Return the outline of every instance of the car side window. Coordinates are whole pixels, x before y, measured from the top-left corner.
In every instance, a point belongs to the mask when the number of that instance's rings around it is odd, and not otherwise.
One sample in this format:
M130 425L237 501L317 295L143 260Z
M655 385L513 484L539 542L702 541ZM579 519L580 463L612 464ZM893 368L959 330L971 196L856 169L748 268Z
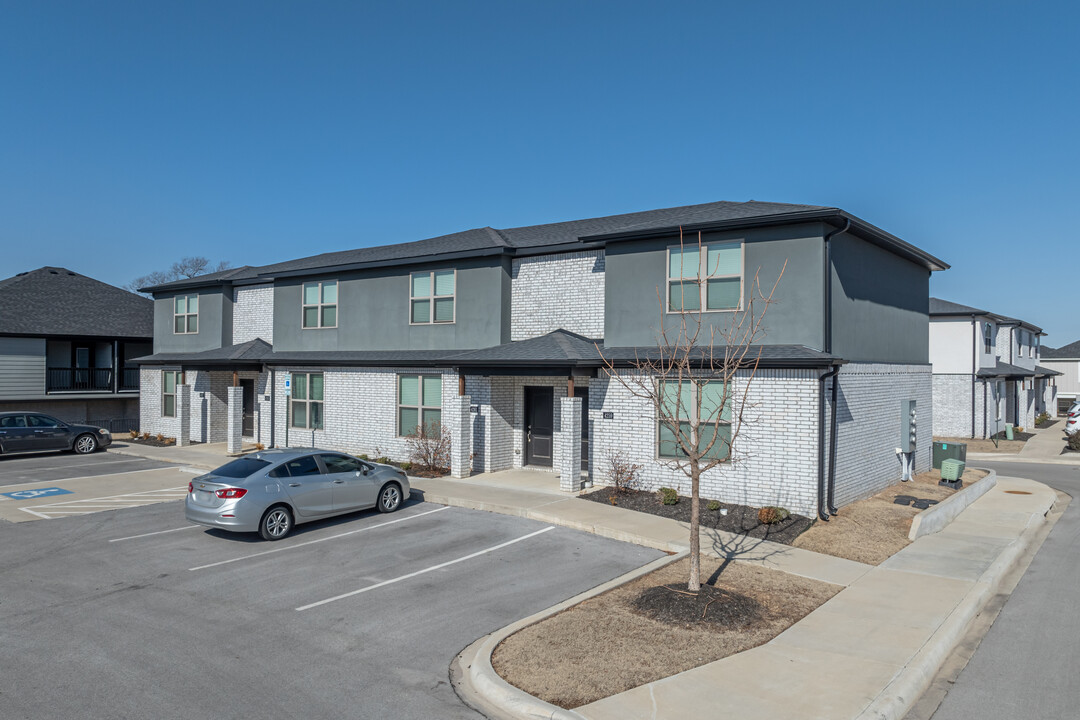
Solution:
M268 473L268 477L277 478L286 478L290 477L288 468L287 463L279 466L270 472Z
M345 473L359 471L363 471L365 468L362 462L357 459L339 455L334 455L324 454L319 456L326 467L328 473Z
M54 419L46 416L38 415L29 415L26 416L30 427L43 427L54 428L59 427L59 423Z
M0 427L9 428L22 428L26 427L26 423L25 416L19 415L17 416L9 416L0 418Z
M309 455L289 461L285 464L291 477L298 477L308 475L317 475L322 473L314 457Z

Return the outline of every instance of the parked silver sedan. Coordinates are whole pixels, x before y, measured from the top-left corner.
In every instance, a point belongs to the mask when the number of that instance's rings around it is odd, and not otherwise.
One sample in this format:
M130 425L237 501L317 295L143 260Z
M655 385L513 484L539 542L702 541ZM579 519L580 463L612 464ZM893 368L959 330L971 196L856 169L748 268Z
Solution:
M368 462L342 453L310 448L262 451L235 460L191 481L185 504L185 516L190 522L235 532L258 532L265 540L278 540L287 536L296 524L375 507L384 514L397 510L410 493L410 486L405 472L392 466Z

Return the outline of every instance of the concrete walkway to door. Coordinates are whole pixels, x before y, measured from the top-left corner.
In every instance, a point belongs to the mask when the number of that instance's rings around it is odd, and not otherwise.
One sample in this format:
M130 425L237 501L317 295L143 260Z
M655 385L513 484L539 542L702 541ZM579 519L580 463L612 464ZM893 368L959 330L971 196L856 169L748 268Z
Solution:
M477 474L466 478L457 478L454 482L472 485L477 485L492 488L502 488L557 495L563 497L571 497L579 493L572 493L560 490L560 478L558 474L549 470L524 468Z

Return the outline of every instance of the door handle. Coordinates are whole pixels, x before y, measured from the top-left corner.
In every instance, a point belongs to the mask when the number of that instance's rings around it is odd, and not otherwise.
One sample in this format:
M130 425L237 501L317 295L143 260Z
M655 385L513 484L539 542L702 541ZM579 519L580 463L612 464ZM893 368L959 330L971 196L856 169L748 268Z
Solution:
M302 485L299 483L289 483L289 487L299 487Z

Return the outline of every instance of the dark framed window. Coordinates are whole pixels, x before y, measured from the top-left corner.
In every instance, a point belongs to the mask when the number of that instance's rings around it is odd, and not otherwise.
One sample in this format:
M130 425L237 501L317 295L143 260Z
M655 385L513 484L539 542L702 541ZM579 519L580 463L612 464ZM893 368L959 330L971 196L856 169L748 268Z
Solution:
M302 325L303 329L328 328L337 327L338 291L337 281L321 281L304 283L302 290Z
M984 323L984 350L985 354L994 354L993 331L992 325L989 323Z
M667 297L667 309L669 313L686 312L713 312L739 310L742 299L743 245L741 241L674 247L668 248Z
M198 318L199 298L197 294L183 295L174 297L174 334L198 334Z
M410 324L454 323L456 318L456 269L432 271L416 272L410 274Z

